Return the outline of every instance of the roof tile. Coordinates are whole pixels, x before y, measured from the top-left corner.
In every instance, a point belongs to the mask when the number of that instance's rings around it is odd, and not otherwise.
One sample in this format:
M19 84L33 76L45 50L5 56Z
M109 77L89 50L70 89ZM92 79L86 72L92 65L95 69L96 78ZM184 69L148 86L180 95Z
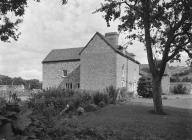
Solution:
M84 48L82 47L78 47L80 48L75 48L59 49L55 49L51 51L43 61L42 63L54 62L67 61L80 60L80 57L79 52Z

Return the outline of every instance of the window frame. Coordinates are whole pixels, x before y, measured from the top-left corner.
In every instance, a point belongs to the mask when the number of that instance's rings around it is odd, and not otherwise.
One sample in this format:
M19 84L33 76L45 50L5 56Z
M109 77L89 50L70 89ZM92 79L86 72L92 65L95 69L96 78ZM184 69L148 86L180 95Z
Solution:
M63 75L63 77L67 77L68 75L68 73L66 69L64 69L63 71L62 69Z

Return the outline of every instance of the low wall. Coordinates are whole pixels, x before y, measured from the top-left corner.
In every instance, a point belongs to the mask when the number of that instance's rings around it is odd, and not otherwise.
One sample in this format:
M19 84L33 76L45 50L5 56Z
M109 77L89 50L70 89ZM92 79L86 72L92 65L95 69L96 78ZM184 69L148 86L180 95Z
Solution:
M192 84L189 82L172 82L174 83L170 83L170 88L169 86L170 90L170 93L173 94L175 93L173 93L174 87L175 87L179 85L184 85L182 86L186 87L188 93L191 94L192 94Z
M19 99L20 98L21 100L25 100L29 98L32 94L33 93L37 94L32 90L28 90L18 91L13 91L1 90L0 93L0 98L5 98L3 99L9 100L11 98L11 94L15 93Z

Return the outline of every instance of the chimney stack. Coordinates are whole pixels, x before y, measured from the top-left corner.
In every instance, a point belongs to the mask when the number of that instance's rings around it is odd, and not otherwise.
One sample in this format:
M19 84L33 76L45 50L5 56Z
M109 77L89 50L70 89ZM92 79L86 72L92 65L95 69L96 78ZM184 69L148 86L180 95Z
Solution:
M110 33L106 33L105 36L105 37L109 43L115 47L119 46L118 45L119 34L116 32L108 32Z

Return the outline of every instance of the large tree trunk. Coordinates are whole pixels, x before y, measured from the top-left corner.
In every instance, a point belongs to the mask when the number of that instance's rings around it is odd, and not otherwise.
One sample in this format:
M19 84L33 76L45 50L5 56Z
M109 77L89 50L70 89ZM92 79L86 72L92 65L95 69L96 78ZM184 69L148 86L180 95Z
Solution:
M152 85L153 99L154 107L154 111L159 114L163 114L164 113L163 111L162 100L161 95L162 91L161 86L161 78L158 77L160 76L153 76L152 79Z

